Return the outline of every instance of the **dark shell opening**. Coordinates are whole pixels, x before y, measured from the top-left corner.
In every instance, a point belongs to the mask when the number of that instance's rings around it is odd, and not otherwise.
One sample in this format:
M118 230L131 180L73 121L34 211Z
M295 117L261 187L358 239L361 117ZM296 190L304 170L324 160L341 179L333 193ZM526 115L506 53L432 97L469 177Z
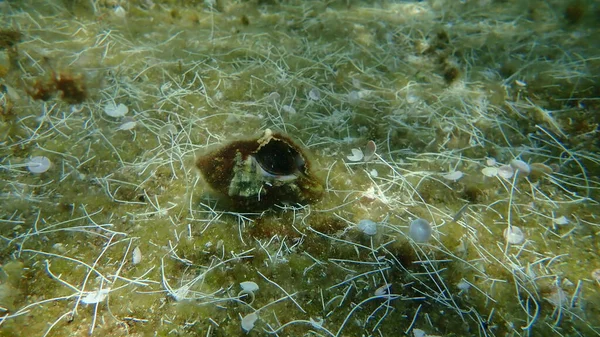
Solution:
M262 146L254 155L255 158L259 165L267 172L274 175L289 175L297 173L299 171L304 173L305 169L305 161L301 154L293 147L284 141L276 139L271 139L268 143Z

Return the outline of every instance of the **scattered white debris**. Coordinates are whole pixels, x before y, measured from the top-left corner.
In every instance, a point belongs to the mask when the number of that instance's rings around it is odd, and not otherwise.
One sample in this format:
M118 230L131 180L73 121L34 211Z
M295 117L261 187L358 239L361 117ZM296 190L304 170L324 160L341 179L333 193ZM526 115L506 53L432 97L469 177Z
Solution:
M259 290L259 286L254 282L250 281L243 281L245 282L241 282L240 285L243 291L246 292L250 293Z
M27 168L31 173L40 174L48 171L52 165L51 162L48 157L42 156L35 156L30 158L30 160L26 163L27 167Z
M498 175L498 169L495 167L487 166L489 167L486 167L481 170L482 174L488 177L494 177Z
M525 238L524 234L520 228L516 226L510 226L504 230L504 237L506 241L510 244L519 244L523 243Z
M348 155L347 158L349 160L353 162L358 162L363 160L364 156L364 155L361 149L356 148L352 148L354 149L351 149L352 153L352 155Z
M321 318L320 317L316 320L311 317L309 320L311 325L315 328L320 329L324 328L323 327L324 320Z
M132 255L132 261L133 265L136 265L140 263L142 259L142 255L141 251L139 247L137 247L133 250Z
M426 337L427 335L425 331L420 329L415 328L415 329L412 330L413 334L414 337Z
M391 284L387 283L389 284L385 284L376 289L374 293L375 296L380 296L388 294L391 287Z
M456 170L458 171L453 171L448 173L444 175L443 176L444 179L455 182L462 178L464 176L463 172Z
M569 224L569 220L565 216L561 216L557 218L555 218L553 219L553 223L557 225L565 225Z
M266 97L266 101L271 103L279 101L281 96L278 92L272 92Z
M126 117L123 122L118 128L118 130L130 130L134 129L137 123L133 118L127 117Z
M105 288L107 289L101 289L97 291L90 292L87 296L82 299L81 298L81 303L88 304L96 304L103 301L109 293L110 292L110 288Z
M296 109L290 105L283 105L282 108L282 110L286 113L293 115L296 114Z
M258 316L256 312L247 315L242 318L241 325L242 329L247 333L253 329L256 321L258 320Z
M471 285L470 283L463 279L461 279L461 281L457 284L457 288L461 290L462 291L468 291L466 290L470 289Z
M348 102L351 104L357 104L360 102L361 98L361 96L359 92L357 91L350 91L348 94Z
M377 232L377 223L371 220L367 219L364 219L359 221L357 225L358 229L362 231L365 234L371 236L375 235Z
M318 89L314 88L310 90L308 94L309 98L314 101L317 101L321 99L321 95Z
M123 104L120 104L116 105L112 102L110 103L109 103L104 107L104 111L108 116L112 117L117 118L125 116L128 112L128 107Z
M497 175L502 178L507 179L507 180L513 177L514 173L514 172L513 168L509 165L503 165L499 167L497 171Z
M409 237L418 243L423 243L428 242L432 235L432 228L430 224L426 219L418 218L410 222L409 229Z
M175 134L177 133L177 129L175 125L171 124L165 124L165 125L161 127L159 131L159 135L163 136Z
M525 162L521 160L516 159L512 159L514 160L511 160L510 165L514 170L516 172L521 175L526 176L527 176L531 173L531 169L529 165Z

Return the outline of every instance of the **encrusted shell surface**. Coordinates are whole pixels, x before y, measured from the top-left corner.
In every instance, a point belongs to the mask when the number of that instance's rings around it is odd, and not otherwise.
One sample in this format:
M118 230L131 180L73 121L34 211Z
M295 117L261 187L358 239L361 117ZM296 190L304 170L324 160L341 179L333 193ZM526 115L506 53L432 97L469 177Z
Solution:
M209 186L223 197L227 208L250 211L266 209L276 204L306 204L319 200L323 192L323 185L313 174L310 167L311 164L304 150L292 140L289 136L266 129L264 133L257 137L251 139L233 141L203 155L196 160L196 164Z

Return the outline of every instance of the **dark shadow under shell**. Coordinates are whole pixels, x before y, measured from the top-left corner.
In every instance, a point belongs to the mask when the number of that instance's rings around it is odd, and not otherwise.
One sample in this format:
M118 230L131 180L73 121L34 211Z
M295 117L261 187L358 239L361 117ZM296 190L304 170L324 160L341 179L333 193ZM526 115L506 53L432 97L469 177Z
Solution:
M296 174L298 172L305 173L305 161L301 154L287 143L281 140L273 138L255 153L253 155L260 166L267 172L273 175L279 176Z

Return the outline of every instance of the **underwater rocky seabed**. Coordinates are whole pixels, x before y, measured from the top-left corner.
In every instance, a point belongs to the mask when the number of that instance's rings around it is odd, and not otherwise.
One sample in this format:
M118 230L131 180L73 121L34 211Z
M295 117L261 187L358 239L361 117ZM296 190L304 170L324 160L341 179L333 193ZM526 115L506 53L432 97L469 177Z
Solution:
M597 84L597 10L593 1L435 1L424 2L294 1L197 1L178 6L177 1L64 1L1 1L0 62L0 118L0 336L136 335L225 336L247 335L396 336L592 336L600 334L600 282L592 272L599 267L599 176ZM313 169L326 188L323 199L311 205L281 206L269 211L243 214L219 208L194 167L195 157L210 146L263 132L267 128L286 133L310 151ZM409 221L422 217L434 225L432 240L419 244L407 236ZM502 177L513 158L529 163L535 172ZM352 149L364 149L370 139L377 144L377 153L367 160L351 161ZM31 173L26 166L34 156L48 157L52 166L44 173ZM517 244L507 243L502 233L512 225L521 229L526 240ZM376 235L364 234L357 225L363 218L377 222ZM259 289L242 291L241 282L254 281Z

